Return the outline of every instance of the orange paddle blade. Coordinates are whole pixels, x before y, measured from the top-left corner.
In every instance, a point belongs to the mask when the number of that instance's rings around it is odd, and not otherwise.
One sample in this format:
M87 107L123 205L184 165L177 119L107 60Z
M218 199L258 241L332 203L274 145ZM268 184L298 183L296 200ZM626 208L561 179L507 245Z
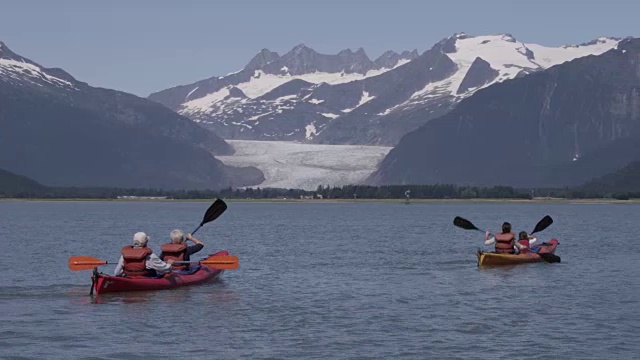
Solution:
M238 268L239 264L238 257L234 255L216 255L200 261L199 263L216 269L225 270L233 270Z
M71 256L68 262L70 270L74 271L85 270L90 270L97 266L104 265L109 262L94 257L86 256Z

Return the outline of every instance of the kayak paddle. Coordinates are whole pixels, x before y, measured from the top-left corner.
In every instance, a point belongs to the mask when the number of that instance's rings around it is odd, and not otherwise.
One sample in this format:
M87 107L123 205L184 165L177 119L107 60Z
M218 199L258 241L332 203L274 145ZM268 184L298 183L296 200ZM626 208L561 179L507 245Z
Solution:
M541 219L536 225L534 229L530 234L533 234L544 230L553 223L553 219L548 215L547 215Z
M103 265L110 264L109 262L94 257L86 256L71 256L68 261L69 269L72 271L86 270L90 270L97 266Z
M216 219L226 211L227 207L226 203L222 199L217 199L207 210L204 215L202 221L198 227L190 234L194 235L203 225L212 221Z
M483 232L487 232L478 228L472 223L468 220L457 216L454 219L453 224L458 227L462 228L466 230L475 230Z
M212 255L205 259L198 261L177 261L173 263L176 264L198 263L202 265L206 265L212 267L216 269L225 270L232 270L237 269L239 265L239 261L237 256L233 255Z
M198 263L209 266L216 269L227 270L233 270L238 268L239 264L238 257L234 255L212 255L205 259L198 261L178 261L174 263ZM98 266L109 264L115 264L118 262L110 262L93 257L87 256L71 256L68 262L70 270L75 271L86 270L90 270Z
M472 223L468 220L457 216L454 219L453 224L458 227L468 230L475 230L483 232L487 232L478 228ZM548 215L544 216L536 225L534 229L530 234L533 234L544 230L553 223L553 219Z

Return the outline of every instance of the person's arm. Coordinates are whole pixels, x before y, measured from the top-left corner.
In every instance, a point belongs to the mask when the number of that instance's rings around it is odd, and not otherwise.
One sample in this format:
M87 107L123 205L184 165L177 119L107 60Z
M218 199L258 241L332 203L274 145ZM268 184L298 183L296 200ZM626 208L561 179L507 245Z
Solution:
M152 269L157 271L158 272L162 273L167 272L171 270L171 266L175 260L171 259L166 262L162 261L158 256L152 253L147 259L146 262L146 266L148 269Z
M186 255L189 256L198 252L203 249L204 245L203 243L194 237L190 234L187 234L186 239L191 241L195 244L193 245L188 246Z
M530 245L537 241L537 238L534 236L529 236L529 243Z
M117 265L114 272L114 276L121 276L123 272L123 270L124 260L122 254L120 257Z
M187 240L192 242L197 245L201 245L204 246L204 245L201 241L194 237L190 234L187 234L186 237Z
M490 245L494 243L495 239L495 237L488 238L490 237L488 236L492 234L488 231L487 231L485 235L485 239L484 244L486 245Z

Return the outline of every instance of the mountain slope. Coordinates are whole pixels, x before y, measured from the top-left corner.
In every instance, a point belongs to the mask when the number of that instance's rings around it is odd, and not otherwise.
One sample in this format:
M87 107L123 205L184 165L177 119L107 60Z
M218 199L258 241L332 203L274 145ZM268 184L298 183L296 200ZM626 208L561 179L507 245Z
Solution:
M46 190L45 186L27 177L15 174L2 169L0 169L0 195L10 196L21 193L40 193Z
M508 34L472 37L461 33L441 41L420 56L416 51L399 54L387 52L371 63L362 50L344 51L336 55L320 55L301 44L282 57L267 50L261 51L242 71L223 77L217 77L151 94L150 99L160 102L225 137L232 139L292 140L331 144L396 144L402 135L451 110L459 101L492 84L541 70L563 62L587 55L602 53L617 45L618 39L601 38L578 46L548 47L520 42Z
M590 190L614 192L633 192L640 193L640 161L635 161L628 164L624 167L604 176L594 179L584 184L582 188Z
M513 36L506 34L483 36L469 36L462 32L440 42L427 52L436 52L447 58L453 65L453 69L441 78L432 78L427 81L415 81L421 78L421 74L434 71L434 65L427 63L415 67L406 77L411 81L394 84L389 84L380 76L380 83L385 85L386 93L395 95L393 101L384 101L388 97L373 93L385 105L375 108L369 104L336 119L330 123L316 141L326 143L395 144L404 134L417 128L421 125L448 112L463 99L490 85L545 69L551 66L583 56L602 53L617 45L618 39L601 38L585 44L555 48L519 42ZM376 78L366 79L372 83ZM398 72L403 70L399 68L393 71Z
M369 178L368 182L379 184L420 184L447 183L481 185L506 185L535 187L577 185L595 177L604 175L640 158L640 77L638 67L640 55L640 39L625 39L616 48L598 56L587 56L551 68L547 70L491 86L460 102L454 110L406 135L381 163L378 171Z
M282 56L265 49L255 56L243 70L221 77L214 77L191 84L176 87L151 94L149 99L159 102L228 138L275 140L304 140L313 126L321 127L337 115L333 113L335 109L319 100L306 96L316 87L321 93L326 84L344 84L384 73L417 57L417 51L398 53L388 51L372 62L361 48L356 51L344 50L335 55L320 54L301 44ZM360 98L338 104L346 106L356 106Z
M233 150L224 140L210 132L204 131L191 121L153 102L123 92L91 87L59 69L47 69L9 50L4 43L0 43L0 167L13 172L23 174L47 185L60 186L98 186L188 188L211 188L259 183L263 177L256 168L240 170L226 167L211 154L230 154Z

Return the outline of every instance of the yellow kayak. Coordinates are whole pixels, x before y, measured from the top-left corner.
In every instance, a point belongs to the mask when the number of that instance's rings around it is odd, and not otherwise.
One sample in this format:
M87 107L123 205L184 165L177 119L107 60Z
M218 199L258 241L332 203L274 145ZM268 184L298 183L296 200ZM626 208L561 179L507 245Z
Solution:
M489 252L477 251L478 267L489 266L514 265L528 263L547 261L548 262L560 262L560 257L554 255L555 250L559 242L555 238L538 246L534 246L529 252L517 254L500 254Z

